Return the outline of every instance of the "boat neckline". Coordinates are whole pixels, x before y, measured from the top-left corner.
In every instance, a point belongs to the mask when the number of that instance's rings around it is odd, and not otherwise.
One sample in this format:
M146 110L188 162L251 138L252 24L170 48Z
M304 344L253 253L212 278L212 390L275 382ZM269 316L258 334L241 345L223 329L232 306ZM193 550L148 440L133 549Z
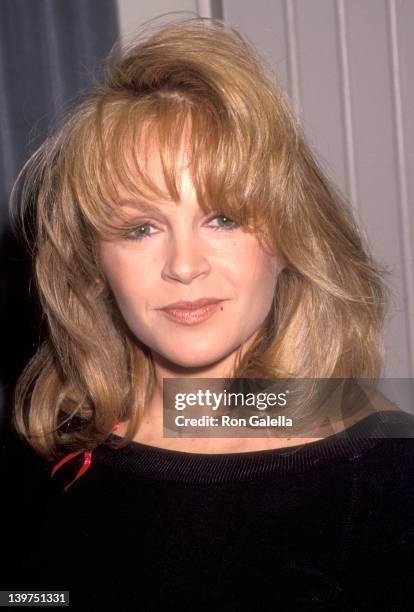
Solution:
M152 481L167 481L186 484L208 485L254 481L302 473L327 467L331 468L340 462L349 462L365 455L378 447L382 439L406 437L414 438L414 416L399 410L373 412L345 429L319 440L289 447L247 451L232 453L201 453L169 449L140 442L132 441L121 447L113 447L111 443L123 438L111 432L105 443L98 446L94 452L97 462L104 466L119 472L130 473L133 478Z

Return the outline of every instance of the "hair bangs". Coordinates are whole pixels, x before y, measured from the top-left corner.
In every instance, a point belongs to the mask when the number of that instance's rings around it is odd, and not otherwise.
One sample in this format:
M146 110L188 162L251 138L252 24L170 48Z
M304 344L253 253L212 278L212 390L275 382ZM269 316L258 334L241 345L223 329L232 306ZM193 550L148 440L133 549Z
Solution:
M137 99L113 99L102 103L95 115L88 118L83 130L74 137L75 153L72 162L76 198L83 214L101 238L115 237L125 230L126 222L119 204L122 199L180 202L181 176L183 168L188 168L199 204L204 213L216 212L230 217L240 225L253 229L266 224L266 200L272 200L271 194L264 189L266 170L262 159L252 172L251 148L246 148L241 128L228 120L224 107L195 100L178 92L160 92Z

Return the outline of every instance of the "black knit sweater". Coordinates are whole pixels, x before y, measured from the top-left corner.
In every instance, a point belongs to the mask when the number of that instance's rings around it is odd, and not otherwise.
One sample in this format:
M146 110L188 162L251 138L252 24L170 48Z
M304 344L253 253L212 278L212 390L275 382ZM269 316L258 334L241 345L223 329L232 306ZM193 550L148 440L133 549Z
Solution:
M414 417L403 412L390 411L371 415L345 431L316 442L288 448L231 454L198 454L163 449L133 442L119 451L103 444L93 451L91 468L64 493L64 488L82 464L81 454L64 465L53 478L38 479L20 491L15 478L9 480L9 525L14 545L7 550L8 566L2 589L70 590L70 609L136 611L190 610L257 611L370 610L375 611L414 610Z

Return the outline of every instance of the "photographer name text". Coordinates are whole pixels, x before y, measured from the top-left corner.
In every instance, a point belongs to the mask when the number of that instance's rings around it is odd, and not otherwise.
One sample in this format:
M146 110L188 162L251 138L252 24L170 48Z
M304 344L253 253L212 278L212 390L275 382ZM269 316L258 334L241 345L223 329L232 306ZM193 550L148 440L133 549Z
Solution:
M174 420L176 426L181 427L249 427L292 427L292 419L285 417L285 415L280 415L276 417L252 415L248 418L240 417L231 417L227 415L223 415L216 417L205 415L198 417L186 417L183 415L177 415Z

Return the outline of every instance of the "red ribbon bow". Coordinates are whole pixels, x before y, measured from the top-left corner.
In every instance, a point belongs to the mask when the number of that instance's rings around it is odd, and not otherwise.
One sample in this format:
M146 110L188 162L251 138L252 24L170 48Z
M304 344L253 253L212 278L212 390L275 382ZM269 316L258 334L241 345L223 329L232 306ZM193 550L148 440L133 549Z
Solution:
M85 454L84 455L84 460L82 465L78 471L75 477L69 484L65 486L64 491L66 492L69 487L88 470L91 464L92 458L92 451L84 451L80 450L71 453L62 458L53 468L51 472L51 477L53 477L57 471L57 470L61 468L65 463L81 453ZM120 421L113 426L112 431L116 430L120 425Z

